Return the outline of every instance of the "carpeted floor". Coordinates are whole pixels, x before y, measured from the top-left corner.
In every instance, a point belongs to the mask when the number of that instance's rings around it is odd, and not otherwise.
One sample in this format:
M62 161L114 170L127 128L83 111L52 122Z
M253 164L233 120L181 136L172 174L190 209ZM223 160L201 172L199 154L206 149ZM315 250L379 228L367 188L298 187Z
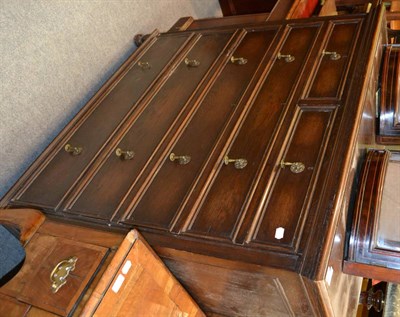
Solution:
M222 15L217 0L0 0L0 52L1 60L0 119L0 198L5 193L64 126L101 86L104 82L135 49L133 38L136 33L148 33L157 28L161 31L165 31L181 16L191 16L198 18Z

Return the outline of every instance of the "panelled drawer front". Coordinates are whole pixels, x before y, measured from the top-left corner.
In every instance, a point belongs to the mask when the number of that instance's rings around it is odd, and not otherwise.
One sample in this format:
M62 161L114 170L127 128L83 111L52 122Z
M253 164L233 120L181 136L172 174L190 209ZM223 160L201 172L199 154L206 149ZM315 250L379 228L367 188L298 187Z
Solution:
M77 129L66 143L61 145L59 150L38 176L35 177L15 200L15 202L20 202L52 209L59 205L65 195L87 167L104 144L127 114L135 108L137 102L179 49L187 41L189 34L181 36L171 36L159 37L156 41L139 59L134 61L130 69L117 84L104 98L86 119ZM82 151L78 156L65 152L64 147L67 143L75 147L82 147ZM142 66L137 63L150 63L150 68Z
M66 211L92 217L109 220L112 216L125 196L149 164L153 164L157 160L153 157L165 143L166 136L172 134L172 129L178 125L183 113L192 105L190 98L200 86L205 76L233 35L231 32L204 34L187 54L187 59L199 61L199 65L195 67L188 66L184 59L162 87L140 114L136 117L117 147L124 150L129 150L135 153L133 158L129 160L123 160L115 155L115 148L109 155L107 159L98 171L97 170L84 189L72 198L71 202Z
M26 259L22 268L14 278L1 290L3 293L11 295L21 301L54 313L65 316L69 314L74 308L80 297L88 286L88 284L108 252L107 248L42 234L35 234L29 243L26 249ZM58 263L73 256L77 258L74 270L71 270L69 274L66 278L66 283L58 289L56 293L52 293L52 283L50 279L50 275Z
M343 90L347 76L349 66L350 66L354 51L361 27L361 20L357 20L352 22L331 22L331 30L329 38L324 48L321 53L318 66L306 97L313 99L332 99L339 100L341 99Z
M288 63L284 58L276 59L236 136L226 154L233 159L245 158L249 164L243 169L235 169L234 164L224 165L219 163L217 175L211 180L205 196L201 197L201 201L197 202L198 206L192 212L190 221L183 230L188 234L205 237L231 240L242 216L245 212L245 206L257 175L265 160L276 132L284 115L284 111L287 107L296 88L296 84L309 52L312 48L320 28L319 24L308 27L296 28L291 29L279 52L283 55L290 55L296 58Z
M296 248L296 242L301 238L302 227L307 215L315 185L315 179L319 172L319 168L334 119L335 110L314 107L301 109L295 119L293 131L289 134L290 138L286 146L281 160L276 162L276 172L270 189L266 184L260 183L261 188L268 188L268 193L258 221L252 225L256 231L251 233L250 243L276 245L290 249ZM300 163L304 165L304 171L291 171L291 165L281 166L282 161L286 163Z
M170 161L167 155L161 168L139 202L132 201L133 211L124 222L140 225L166 229L170 228L172 222L179 213L181 204L211 153L220 135L227 126L232 116L240 114L246 101L241 100L259 64L269 48L276 34L276 30L251 32L247 34L233 53L232 58L245 58L248 62L242 65L234 64L229 60L217 81L210 90L179 139L170 152L180 155L187 155L191 157L191 161L185 165Z

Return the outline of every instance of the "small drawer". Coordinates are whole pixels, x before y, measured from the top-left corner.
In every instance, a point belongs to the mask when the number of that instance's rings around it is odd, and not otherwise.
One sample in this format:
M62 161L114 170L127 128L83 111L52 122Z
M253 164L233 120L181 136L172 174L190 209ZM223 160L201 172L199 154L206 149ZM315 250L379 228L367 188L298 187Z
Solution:
M328 41L322 49L316 71L307 94L307 98L312 99L331 99L340 100L342 97L343 90L354 53L355 48L361 25L361 20L356 20L354 21L345 23L341 22L332 23L331 30Z
M73 311L83 295L108 252L107 248L74 241L68 239L42 234L35 234L26 249L26 258L23 266L16 276L0 290L1 292L11 296L24 303L29 304L60 315L66 316ZM61 276L65 277L66 283L57 289L58 284L52 285L51 276L53 272L53 281L60 279ZM61 263L72 257L76 259L75 265L63 263Z
M320 173L321 165L335 115L335 109L324 109L322 105L319 109L299 109L299 114L294 119L294 128L288 135L288 140L283 154L276 163L276 173L265 199L266 203L262 208L261 216L251 227L256 229L247 240L254 246L262 247L274 245L293 251L303 232L303 224L308 215L315 210L311 206L311 202L316 186L317 177ZM261 183L267 188L267 183Z

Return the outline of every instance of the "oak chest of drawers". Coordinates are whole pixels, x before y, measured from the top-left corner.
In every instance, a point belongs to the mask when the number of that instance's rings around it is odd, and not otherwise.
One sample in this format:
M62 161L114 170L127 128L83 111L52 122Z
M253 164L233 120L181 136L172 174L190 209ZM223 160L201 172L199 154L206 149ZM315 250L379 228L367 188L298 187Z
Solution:
M365 14L327 18L227 25L221 20L179 22L167 33L154 32L92 99L46 150L2 200L2 206L38 208L57 219L82 222L124 230L138 228L205 311L217 315L235 316L338 315L355 310L360 279L344 276L338 263L345 238L344 230L357 157L356 146L361 134L371 135L374 126L363 123L364 105L373 103L374 95L368 92L376 77L374 60L380 60L381 45L386 39L382 10L378 7ZM344 285L350 290L341 304L334 303L338 289Z

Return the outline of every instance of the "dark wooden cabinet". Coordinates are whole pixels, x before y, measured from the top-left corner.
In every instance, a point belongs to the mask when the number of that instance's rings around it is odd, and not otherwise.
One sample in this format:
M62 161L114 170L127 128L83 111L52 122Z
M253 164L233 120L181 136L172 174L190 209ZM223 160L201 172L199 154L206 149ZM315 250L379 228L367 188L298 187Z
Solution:
M344 271L348 273L396 283L400 283L400 232L398 227L400 207L398 196L400 173L400 153L381 150L373 150L367 153L363 166L354 214L347 257L344 263Z
M360 278L344 277L340 265L333 264L343 245L334 245L335 232L343 235L349 200L357 159L356 146L361 133L374 133L363 126L364 105L374 104L374 96L367 87L375 78L382 43L386 41L383 12L379 7L366 14L275 22L245 21L234 23L224 20L179 21L179 26L164 34L153 33L55 140L2 200L2 206L36 207L57 218L84 222L122 231L135 226L156 249L206 312L229 316L260 315L276 312L276 316L343 315L354 312ZM342 305L329 303L344 282L351 285ZM235 300L259 292L271 298L264 304ZM209 281L215 298L207 297L205 281ZM219 295L228 297L216 302Z
M380 95L378 114L378 132L377 139L378 143L392 145L400 145L400 45L389 45L385 47L385 49L383 58L381 80Z

